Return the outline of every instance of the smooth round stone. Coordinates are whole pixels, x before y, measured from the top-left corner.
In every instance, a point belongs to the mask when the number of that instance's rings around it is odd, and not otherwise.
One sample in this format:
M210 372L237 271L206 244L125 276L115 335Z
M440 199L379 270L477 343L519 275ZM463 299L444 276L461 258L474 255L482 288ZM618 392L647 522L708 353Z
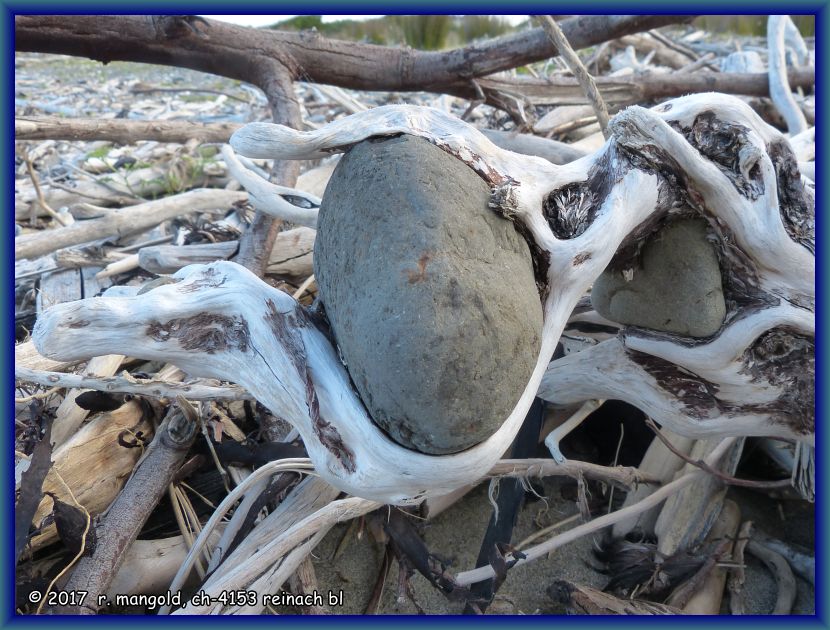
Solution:
M654 235L644 244L641 254L641 266L635 267L632 281L626 281L620 271L604 271L594 284L591 294L592 305L599 314L618 323L699 338L712 336L720 329L725 317L726 309L717 254L713 244L707 238L706 222L698 219L683 219L670 224Z
M488 207L490 188L470 167L421 138L407 136L362 142L350 150L339 163L327 187L319 214L314 266L319 292L342 356L356 388L374 422L399 444L431 455L465 450L492 435L513 410L529 379L540 351L542 308L535 282L529 247L510 223Z

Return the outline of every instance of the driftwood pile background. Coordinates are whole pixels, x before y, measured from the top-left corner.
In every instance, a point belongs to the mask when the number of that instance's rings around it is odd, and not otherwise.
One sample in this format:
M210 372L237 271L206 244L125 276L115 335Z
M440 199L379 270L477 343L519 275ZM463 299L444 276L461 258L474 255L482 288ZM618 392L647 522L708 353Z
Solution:
M592 380L578 371L581 351L601 369L613 365L596 343L625 335L628 329L597 315L586 297L573 311L545 379L536 399L514 441L503 446L503 460L475 480L417 501L341 493L313 463L313 449L277 408L267 408L235 382L195 377L171 362L132 356L111 340L130 335L131 319L125 315L110 337L82 340L89 360L58 360L30 337L36 323L48 328L47 308L83 299L142 295L187 277L196 291L218 273L243 274L221 265L170 278L186 265L233 261L309 308L318 294L312 267L317 210L340 155L304 160L245 158L226 147L231 135L250 122L269 121L309 133L350 116L380 125L368 110L394 104L429 106L472 124L499 148L565 165L601 150L610 134L608 121L631 104L650 108L672 98L706 91L734 95L790 140L796 178L812 200L815 151L814 43L787 18L770 18L767 38L711 33L687 16L557 16L524 23L512 34L443 52L330 40L316 31L253 30L191 16L17 16L15 68L15 440L17 611L24 614L62 613L215 614L467 613L472 614L811 614L814 607L813 450L790 434L813 434L799 425L783 439L755 430L735 439L685 437L658 427L635 405L589 395ZM793 403L812 419L813 345L779 350L804 370ZM619 388L638 392L640 373L621 363ZM183 320L169 320L154 331L159 343L177 335ZM77 335L104 335L79 318L62 322ZM233 329L236 319L228 312L208 324ZM285 188L262 188L255 174ZM813 253L812 223L802 244ZM247 346L247 328L234 342Z

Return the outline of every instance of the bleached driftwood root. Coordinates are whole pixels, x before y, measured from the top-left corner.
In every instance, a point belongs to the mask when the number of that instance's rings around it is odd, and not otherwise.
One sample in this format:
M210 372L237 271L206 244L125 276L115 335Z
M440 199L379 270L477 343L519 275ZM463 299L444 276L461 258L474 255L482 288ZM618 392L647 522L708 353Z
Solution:
M541 350L533 374L512 413L489 439L463 452L441 456L423 455L395 444L376 427L357 398L335 349L311 317L290 296L270 288L237 264L224 262L184 268L173 277L178 281L132 297L104 297L56 306L42 314L34 331L35 343L45 356L72 359L116 352L175 363L193 375L233 380L298 428L319 475L336 487L356 496L386 503L413 504L483 477L513 440L536 393L557 399L623 398L630 401L676 433L693 436L777 435L812 442L812 360L814 328L814 204L810 190L803 188L787 139L766 124L743 102L715 93L676 99L650 110L634 106L617 115L610 125L612 137L599 152L563 166L501 150L475 129L436 109L392 105L362 112L307 133L256 122L237 132L230 142L239 153L254 158L309 159L344 150L366 138L404 133L423 137L472 167L492 187L491 207L522 227L535 254L545 315ZM694 213L706 217L718 242L728 304L727 320L715 336L703 341L635 329L547 366L556 344L576 304L620 249L635 245L671 215ZM588 376L597 366L608 368Z
M786 65L786 54L785 43L794 47L800 64L807 60L806 48L797 28L788 15L771 15L768 19L767 34L769 53L769 80L770 94L774 103L786 121L788 129L791 135L796 135L805 131L808 126L804 115L794 98L787 78Z
M243 186L249 193L252 205L269 215L312 228L316 227L317 214L321 200L314 195L296 189L279 186L268 181L243 165L237 156L227 146L223 146L221 152L230 172ZM292 203L283 196L293 197L300 201L302 205Z

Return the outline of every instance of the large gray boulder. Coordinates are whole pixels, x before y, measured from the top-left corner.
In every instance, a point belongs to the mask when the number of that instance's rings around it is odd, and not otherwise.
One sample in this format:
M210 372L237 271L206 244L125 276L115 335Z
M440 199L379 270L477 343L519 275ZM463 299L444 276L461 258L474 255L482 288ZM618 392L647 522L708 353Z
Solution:
M714 335L723 323L726 312L720 269L714 245L708 240L706 223L699 219L681 219L667 226L651 237L642 248L640 266L635 267L632 279L628 282L620 271L605 270L593 285L591 296L592 305L597 312L610 320L624 324L700 338Z
M488 207L490 188L470 167L421 138L407 136L362 142L345 154L328 184L319 214L314 266L319 292L342 356L356 388L374 421L399 444L431 455L463 451L489 437L509 415L528 382L540 350L542 311L528 246L510 223Z

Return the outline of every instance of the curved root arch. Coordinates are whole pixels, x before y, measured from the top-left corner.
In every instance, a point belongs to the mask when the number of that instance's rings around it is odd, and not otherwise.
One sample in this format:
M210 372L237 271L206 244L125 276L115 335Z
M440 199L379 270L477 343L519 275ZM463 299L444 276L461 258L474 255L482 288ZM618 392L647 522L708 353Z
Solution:
M804 355L814 335L814 266L813 199L802 185L789 144L739 100L715 93L676 99L651 110L631 106L611 123L612 138L595 154L563 166L499 149L473 127L437 110L407 106L379 107L304 133L265 123L250 124L233 135L232 146L247 157L306 159L341 151L369 137L408 133L424 137L472 167L492 186L492 207L524 226L540 267L547 271L542 348L534 372L515 408L497 432L481 444L455 455L432 456L410 451L390 441L367 416L331 343L297 302L231 262L190 266L174 275L178 281L132 297L103 297L59 305L45 312L34 329L35 344L44 355L68 361L113 352L172 362L194 374L237 382L299 430L319 474L336 487L354 495L387 503L410 504L482 478L511 443L536 393L555 398L626 397L672 430L691 435L782 435L809 439L813 430L812 410L802 412L798 423L781 421L792 408L807 408L785 392L803 361L776 359L774 342L764 357L757 346L764 336L780 332L798 339ZM557 342L576 304L620 249L646 237L661 221L684 207L705 217L718 238L725 279L736 295L723 328L705 342L635 330L547 366ZM608 367L575 385L570 375L590 373L596 365Z

